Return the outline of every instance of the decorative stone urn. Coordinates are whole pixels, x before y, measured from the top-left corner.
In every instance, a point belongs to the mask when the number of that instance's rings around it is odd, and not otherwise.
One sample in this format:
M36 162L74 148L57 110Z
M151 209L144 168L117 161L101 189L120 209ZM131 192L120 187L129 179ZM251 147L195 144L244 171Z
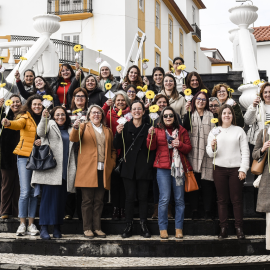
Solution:
M256 21L259 15L255 12L259 9L255 6L247 4L242 5L234 7L229 9L230 15L230 20L239 27L238 33L232 29L230 39L235 40L237 33L239 37L239 49L241 57L241 60L243 67L244 82L246 83L253 82L260 79L254 50L253 47L253 43L250 34L249 25ZM239 87L238 89L242 94L239 100L242 106L246 108L251 105L256 96L257 91L258 87L251 84L247 84Z
M57 32L60 28L60 23L59 23L61 19L60 17L55 15L46 14L44 15L38 15L34 17L33 16L34 23L33 25L36 31L38 31L41 35L45 35L48 37L50 37L53 33Z

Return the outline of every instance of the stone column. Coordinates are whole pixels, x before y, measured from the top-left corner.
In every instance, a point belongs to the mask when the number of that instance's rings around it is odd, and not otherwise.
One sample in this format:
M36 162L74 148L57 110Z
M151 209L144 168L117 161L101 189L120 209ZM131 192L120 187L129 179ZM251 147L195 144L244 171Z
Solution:
M255 6L246 4L240 6L234 7L229 10L230 14L230 20L239 27L238 36L239 34L239 45L243 67L244 81L247 83L253 82L260 79L257 65L254 51L249 29L248 30L249 25L256 21L258 14L255 12L259 9ZM237 89L243 93L239 99L242 106L246 108L252 103L256 96L256 92L258 88L252 84L248 84L241 86Z

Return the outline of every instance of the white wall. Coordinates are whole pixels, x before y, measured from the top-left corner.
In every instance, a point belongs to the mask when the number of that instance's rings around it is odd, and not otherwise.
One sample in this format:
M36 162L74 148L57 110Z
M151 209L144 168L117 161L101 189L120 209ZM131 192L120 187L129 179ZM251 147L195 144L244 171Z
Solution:
M228 73L228 66L212 66L212 73ZM231 71L231 69L229 66L229 71Z
M265 70L267 71L267 75L270 79L270 42L257 42L257 62L259 70Z

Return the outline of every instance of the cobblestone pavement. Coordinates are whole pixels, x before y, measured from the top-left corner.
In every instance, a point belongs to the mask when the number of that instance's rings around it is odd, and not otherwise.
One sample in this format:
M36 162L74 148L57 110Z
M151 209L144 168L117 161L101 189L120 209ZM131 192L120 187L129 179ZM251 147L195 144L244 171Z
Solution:
M160 257L156 258L132 257L124 257L120 258L116 257L107 258L101 257L69 257L30 255L1 254L0 261L1 264L8 264L19 265L57 267L76 267L85 268L89 267L93 268L126 267L145 267L180 266L187 266L192 265L196 266L201 265L201 266L214 265L240 264L261 263L270 262L270 255L258 256L244 256L222 257L205 257L201 258L195 257L191 258L183 257L179 258L169 257L164 258Z
M70 235L66 234L65 236L63 233L63 238L62 238L56 241L71 240L91 241L95 240L106 241L113 241L117 240L126 241L136 240L145 241L161 241L160 237L157 235L155 235L150 238L144 238L140 236L131 236L133 237L123 239L120 235L109 235L105 238L98 238L88 239L86 238L82 235L73 235L75 234ZM215 240L220 241L217 236L184 236L183 240L176 239L172 234L167 240L161 240L164 241L170 241L199 240L207 241L208 240ZM41 240L39 236L32 236L28 235L22 236L18 236L17 237L15 233L0 233L0 239L18 239ZM261 239L265 238L265 235L250 235L245 237L247 238L245 239ZM232 235L227 238L228 240L237 239L236 235Z

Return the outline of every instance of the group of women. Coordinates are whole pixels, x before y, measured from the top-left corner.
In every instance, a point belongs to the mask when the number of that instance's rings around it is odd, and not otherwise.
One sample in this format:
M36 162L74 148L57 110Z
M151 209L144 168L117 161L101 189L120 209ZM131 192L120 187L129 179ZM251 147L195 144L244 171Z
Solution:
M213 219L216 199L221 228L219 238L227 238L228 216L228 206L230 199L234 210L236 234L239 239L245 238L243 230L243 217L242 186L250 165L249 141L254 159L259 159L267 152L270 145L269 141L263 142L264 121L270 120L270 84L266 83L262 86L260 95L248 109L244 117L239 105L231 99L228 85L221 83L213 87L212 96L197 72L178 71L178 66L184 64L184 59L177 57L173 61L174 71L165 72L161 67L153 68L151 84L146 77L142 78L138 67L134 65L129 68L125 77L121 84L113 77L110 63L104 62L100 65L99 76L89 75L85 76L77 64L75 72L69 64L61 65L57 79L51 86L42 76L36 76L32 70L25 71L22 83L19 72L15 73L16 85L8 85L12 92L10 109L1 112L1 162L2 182L0 214L3 220L11 216L20 218L20 225L16 234L20 236L27 234L38 235L44 239L50 239L48 226L53 224L53 237L62 238L60 226L64 219L72 219L76 210L78 217L82 218L84 235L89 238L106 236L101 227L101 218L105 190L111 190L112 220L126 220L126 226L121 237L125 238L133 235L134 200L138 199L141 234L144 238L152 237L147 224L149 186L153 185L154 208L153 219L158 218L161 239L167 239L168 218L172 218L175 212L175 238L182 238L185 206L185 201L189 202L192 220L200 219L199 198L202 197L205 220ZM57 164L55 168L43 171L26 169L33 148L49 144ZM270 206L264 198L267 194L269 171L265 169L260 187L257 211L270 212ZM192 171L199 189L185 193L186 174ZM137 96L139 88L146 86L156 94L153 100L142 99ZM39 214L40 233L34 223L38 202L38 195L41 195ZM43 95L49 95L53 97L52 105L48 108L43 106ZM153 122L148 108L152 105L158 105L157 117ZM190 89L193 99L186 102L185 89ZM245 123L252 126L247 136L243 129ZM106 96L108 82L111 86L112 98ZM0 105L2 109L5 101L1 98Z

